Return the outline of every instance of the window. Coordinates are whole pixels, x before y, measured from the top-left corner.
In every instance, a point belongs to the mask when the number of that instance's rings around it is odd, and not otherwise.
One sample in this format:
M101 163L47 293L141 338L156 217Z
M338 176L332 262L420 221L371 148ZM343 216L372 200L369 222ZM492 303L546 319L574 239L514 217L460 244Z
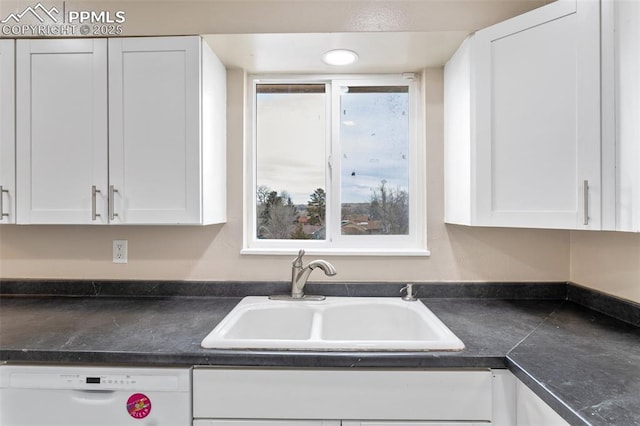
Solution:
M251 78L249 133L252 137L246 151L245 247L242 253L293 253L302 247L311 252L339 254L426 255L424 167L425 159L419 130L418 85L413 79L400 76L365 77L357 78Z

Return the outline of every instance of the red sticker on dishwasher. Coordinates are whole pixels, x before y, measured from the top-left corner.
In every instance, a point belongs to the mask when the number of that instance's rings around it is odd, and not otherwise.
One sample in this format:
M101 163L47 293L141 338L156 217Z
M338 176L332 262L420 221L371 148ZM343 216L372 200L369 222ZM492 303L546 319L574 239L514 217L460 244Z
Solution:
M151 408L151 401L145 394L137 393L130 396L127 401L127 410L130 416L136 419L142 419L146 417L150 414Z

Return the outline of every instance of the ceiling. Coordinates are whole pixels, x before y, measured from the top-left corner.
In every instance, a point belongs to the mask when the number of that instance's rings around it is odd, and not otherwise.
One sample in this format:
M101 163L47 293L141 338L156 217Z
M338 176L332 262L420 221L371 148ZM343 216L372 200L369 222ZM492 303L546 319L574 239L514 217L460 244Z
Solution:
M221 60L227 67L244 69L251 73L382 73L415 72L427 67L441 67L450 57L467 35L468 31L437 31L435 32L385 32L329 33L261 34L239 34L205 35L205 39ZM338 48L349 49L357 52L359 56L358 62L352 65L337 67L324 64L321 59L323 53L329 50Z
M121 10L126 12L125 36L202 35L227 67L244 69L251 73L381 73L415 72L427 67L440 67L446 62L468 34L553 1L549 0L69 0L66 7L81 10ZM330 67L321 61L322 53L335 48L354 49L359 55L359 61L354 65L343 67ZM0 16L20 10L24 0L0 0Z
M222 22L215 26L222 31L204 32L205 39L227 67L243 69L251 73L384 73L415 72L427 67L439 67L445 64L465 38L474 31L548 3L553 0L378 0L374 1L340 0L273 0L220 3L210 0L208 4L218 5L217 13L209 16L225 14L228 31L224 31ZM351 66L335 67L324 64L320 57L329 50L337 48L355 50L359 56L359 61Z

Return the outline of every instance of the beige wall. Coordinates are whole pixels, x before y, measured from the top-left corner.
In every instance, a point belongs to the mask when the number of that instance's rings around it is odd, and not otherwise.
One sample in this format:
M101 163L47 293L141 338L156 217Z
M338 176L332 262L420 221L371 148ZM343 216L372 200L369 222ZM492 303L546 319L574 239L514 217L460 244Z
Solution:
M236 70L229 72L228 139L228 221L225 225L202 227L47 226L1 226L0 231L0 276L7 278L171 279L180 280L287 280L290 275L290 256L252 256L239 254L242 242L242 169L244 72ZM338 275L330 280L349 281L456 281L460 280L519 281L544 281L567 280L569 276L569 231L561 231L471 228L443 224L443 73L441 68L426 70L426 125L428 197L428 243L432 254L430 258L326 257L337 267ZM129 243L129 263L124 265L111 263L111 244L112 239L127 239Z
M573 282L623 298L640 303L640 234L613 232L594 232L576 231L571 233L570 244L571 267L570 278Z
M519 281L569 280L636 301L640 301L640 235L611 233L475 228L443 224L443 132L442 69L426 71L426 94L428 177L428 242L432 255L428 258L376 258L354 257L330 258L339 271L336 281L456 281L460 280ZM229 74L228 181L228 223L219 226L199 227L45 226L0 226L0 278L150 279L203 280L287 280L290 257L241 256L242 226L242 147L243 141L242 106L243 74L232 70ZM127 18L124 35L150 35L271 32L410 31L473 31L549 2L545 0L500 0L352 1L348 0L242 1L97 1L80 2L66 1L67 10L126 10ZM111 263L111 243L113 239L129 239L129 264L119 265ZM21 0L1 0L0 16L19 11L33 2Z

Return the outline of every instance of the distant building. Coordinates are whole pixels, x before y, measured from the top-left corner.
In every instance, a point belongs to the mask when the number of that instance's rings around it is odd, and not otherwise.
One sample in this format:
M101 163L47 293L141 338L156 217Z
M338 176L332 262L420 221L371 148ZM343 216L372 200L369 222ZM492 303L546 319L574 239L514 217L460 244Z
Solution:
M382 225L381 221L377 220L370 220L369 221L367 217L366 220L358 220L360 221L349 220L343 221L341 226L343 235L377 235L381 234L382 229Z

